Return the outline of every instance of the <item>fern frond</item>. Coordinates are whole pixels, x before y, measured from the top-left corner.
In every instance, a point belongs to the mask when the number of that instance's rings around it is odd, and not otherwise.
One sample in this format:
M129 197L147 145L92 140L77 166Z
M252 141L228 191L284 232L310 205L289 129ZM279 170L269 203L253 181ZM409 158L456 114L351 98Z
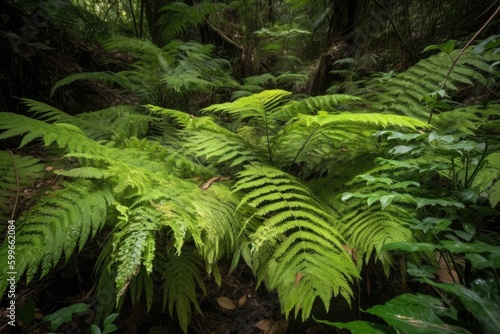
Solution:
M364 261L368 262L373 255L375 259L380 261L387 276L392 262L392 256L388 253L381 250L386 243L395 242L406 242L413 241L412 231L408 227L406 219L410 218L410 213L401 207L397 207L391 206L382 210L380 205L369 206L363 203L359 200L351 200L339 206L339 230L346 239L349 246L355 250L359 261Z
M243 97L237 100L236 101L213 105L202 110L203 112L214 113L227 114L240 121L252 119L255 119L266 127L270 128L271 118L270 114L276 111L279 105L283 102L285 97L290 95L292 93L282 90L268 90L249 96ZM267 118L269 116L269 121Z
M101 146L84 135L82 131L77 127L73 125L63 123L49 124L42 121L32 119L24 116L11 113L1 113L0 114L0 130L7 130L0 134L0 139L10 138L15 136L24 135L20 145L22 147L34 140L39 138L43 139L45 147L55 143L60 147L75 152L83 152L90 153L99 151Z
M143 206L133 209L118 204L116 209L120 212L119 221L116 225L116 229L113 235L113 249L111 255L113 260L112 264L116 266L116 270L117 274L115 280L117 293L117 302L125 292L130 282L131 278L137 275L140 269L141 263L145 268L147 273L151 274L153 267L153 263L155 252L155 232L159 227L157 223L161 214L156 210Z
M138 112L136 107L127 105L121 105L86 113L81 113L74 117L72 124L80 127L85 134L90 138L96 141L108 140L112 140L116 142L122 142L126 139L134 137L143 137L148 131L152 122L157 121L154 117L142 114Z
M4 151L0 151L0 219L7 221L10 217L10 212L12 211L18 191L21 198L25 197L27 195L22 191L26 188L34 186L35 180L42 177L44 173L44 164L34 157L28 156L22 156L15 154L12 155ZM19 177L19 190L17 185L18 181L17 177Z
M42 276L46 275L60 260L64 253L66 261L75 250L81 250L86 243L88 238L93 236L105 224L107 208L113 200L113 196L109 188L101 186L97 188L88 181L83 180L64 184L64 189L56 191L39 201L36 206L19 218L16 228L16 251L23 255L16 258L17 279L25 273L28 284L34 279L36 273L40 271ZM7 257L8 245L6 241L0 249L0 254ZM2 282L0 286L0 292L5 291L5 277L2 276ZM4 271L1 275L7 275Z
M51 92L51 96L61 87L72 83L79 80L97 80L102 81L106 83L114 83L118 84L122 87L128 89L132 88L131 84L126 77L120 75L112 72L85 72L81 73L76 73L62 79L56 82L52 88Z
M276 152L275 160L278 165L291 170L297 164L304 164L312 171L326 163L330 164L332 155L338 160L343 159L350 160L357 155L375 150L375 140L370 136L381 127L400 127L413 129L418 128L428 128L427 124L416 119L405 116L346 112L335 113L320 112L316 115L299 115L286 124L278 134L274 136L271 145L272 152Z
M301 312L303 320L309 316L314 301L318 296L328 310L331 296L339 294L349 301L352 292L350 284L358 275L356 267L343 247L343 238L333 225L334 218L322 208L321 204L317 201L307 187L283 171L264 165L249 166L238 174L238 180L232 191L242 192L242 198L239 207L249 206L255 209L251 219L256 219L262 223L250 234L252 259L251 267L256 272L259 282L264 281L269 289L277 289L280 299L283 313L287 315L294 309L296 317ZM300 283L296 281L297 275L301 275Z
M282 113L291 117L302 114L315 115L319 111L325 111L346 110L350 105L364 101L360 98L355 96L344 94L330 94L332 95L327 95L311 97L296 101L292 101L288 103L281 108Z
M419 101L422 96L439 90L441 84L444 80L451 65L451 58L456 58L459 51L455 50L449 56L443 52L422 60L404 72L399 74L388 81L381 84L375 80L370 82L368 85L369 92L362 96L368 100L375 102L371 105L376 111L409 116L424 119L428 118L429 114L429 110ZM468 49L459 59L449 77L445 89L452 90L458 90L456 84L473 85L476 83L484 83L485 79L482 73L487 73L489 66L487 61Z
M189 251L185 251L179 256L170 253L162 256L162 262L159 266L164 278L163 285L163 305L164 309L168 305L169 315L174 316L174 311L183 331L186 333L188 325L194 310L198 313L202 314L197 298L196 292L199 287L206 294L203 278L200 273L202 266L200 259L194 253Z
M22 99L23 103L29 107L28 111L34 113L35 116L40 116L37 118L46 122L66 122L71 121L71 116L60 110L54 107L38 101L30 99Z
M264 153L257 148L251 145L241 137L224 129L224 131L210 131L200 129L200 130L184 132L186 140L185 148L187 149L186 154L198 157L204 157L207 161L215 163L216 165L229 164L229 167L233 167L254 161L258 161L262 162L266 160Z

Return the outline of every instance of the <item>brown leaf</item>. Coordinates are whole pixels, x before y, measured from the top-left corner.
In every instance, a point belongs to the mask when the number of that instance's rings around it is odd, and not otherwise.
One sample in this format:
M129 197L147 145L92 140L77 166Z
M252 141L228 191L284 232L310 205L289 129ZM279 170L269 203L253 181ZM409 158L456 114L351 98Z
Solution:
M239 306L243 306L246 302L247 298L247 296L245 293L243 296L242 295L238 301Z
M265 332L263 333L268 333L272 328L274 324L274 321L270 319L265 319L261 320L255 324L256 327L261 330Z
M217 299L217 303L224 309L228 310L232 310L236 308L236 306L229 298L225 297L218 297Z
M296 275L295 280L295 287L297 288L303 276L302 272L298 272Z
M273 325L270 332L267 334L284 334L287 332L288 328L288 323L285 319L281 319L277 321L273 324Z

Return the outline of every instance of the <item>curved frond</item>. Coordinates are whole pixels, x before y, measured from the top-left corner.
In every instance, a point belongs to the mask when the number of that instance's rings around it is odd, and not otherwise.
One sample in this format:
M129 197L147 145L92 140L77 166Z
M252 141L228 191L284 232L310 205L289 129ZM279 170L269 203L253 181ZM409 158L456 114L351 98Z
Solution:
M238 174L238 180L232 190L242 194L240 208L247 206L255 209L250 219L260 221L249 236L252 258L251 268L255 271L260 282L264 281L268 289L277 289L280 299L283 313L288 314L295 309L295 317L301 312L303 320L309 316L314 300L319 297L328 310L332 296L339 294L349 301L352 294L351 285L358 275L355 265L343 247L343 239L334 225L334 217L326 211L305 186L293 177L275 168L263 165L253 165Z
M28 283L32 281L38 271L43 277L57 264L64 255L66 261L75 250L81 250L86 243L88 238L93 236L105 224L107 208L113 200L112 192L106 187L95 187L88 181L83 180L64 184L64 189L56 191L40 200L35 207L19 218L16 228L16 252L23 255L16 258L17 279L25 274ZM7 258L8 245L6 241L0 249L0 253ZM4 292L6 280L3 276L0 288L0 292ZM4 271L1 275L7 275Z

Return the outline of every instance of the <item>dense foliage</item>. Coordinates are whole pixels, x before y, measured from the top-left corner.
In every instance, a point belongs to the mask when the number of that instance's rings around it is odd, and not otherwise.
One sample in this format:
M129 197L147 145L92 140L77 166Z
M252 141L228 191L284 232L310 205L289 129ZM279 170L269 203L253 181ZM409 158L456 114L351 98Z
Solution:
M331 31L341 28L333 11L343 8L347 16L366 17L362 1L354 1L353 9L341 1L318 1L326 12L319 12L311 1L279 1L277 5L261 1L170 1L161 9L155 0L105 6L100 2L76 1L71 5L85 27L94 22L91 39L98 38L108 62L127 59L116 68L74 73L56 80L46 98L22 98L24 114L6 108L0 115L0 137L6 150L0 151L0 213L3 221L16 220L16 280L28 284L42 279L94 242L100 246L94 262L101 317L108 328L124 304L141 302L147 312L159 302L187 333L193 314L201 313L200 296L206 293L207 276L222 285L221 267L249 267L259 285L277 293L284 317L308 320L318 304L335 313L335 300L343 299L352 307L368 266L380 266L388 277L395 274L394 267L435 289L402 294L382 305L372 306L367 312L384 320L389 326L363 322L324 322L359 333L494 333L500 331L498 205L500 201L499 90L500 38L496 34L460 48L455 40L426 47L434 53L416 62L414 48L399 30L402 12L412 13L410 23L423 24L425 5L393 5L374 2L392 13L377 39L381 43L396 39L406 54L401 62L413 58L415 63L397 74L394 70L367 75L364 55L377 49L377 43L354 43L355 31L341 41L359 47L344 54L329 71L338 79L320 94L313 96L325 55L318 55L317 71L307 72L307 45L326 43L333 48ZM68 113L49 97L76 94L71 88L83 82L127 96L96 110ZM0 248L0 294L7 290L9 244L6 239ZM45 10L61 28L78 33L83 27L68 26L60 12ZM246 12L257 7L262 26ZM315 25L304 17L309 9ZM112 291L113 303L103 300ZM288 11L298 16L285 20ZM364 30L368 23L363 21L357 27ZM216 44L222 37L225 49ZM103 27L114 26L111 34ZM150 22L147 30L143 16Z

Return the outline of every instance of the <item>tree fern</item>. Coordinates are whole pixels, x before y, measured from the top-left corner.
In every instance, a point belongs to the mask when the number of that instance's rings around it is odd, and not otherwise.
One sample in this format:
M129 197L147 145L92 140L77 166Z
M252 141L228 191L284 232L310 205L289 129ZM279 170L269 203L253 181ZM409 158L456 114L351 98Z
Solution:
M309 316L315 299L319 297L328 310L332 295L341 294L348 302L352 293L350 285L357 277L356 267L343 247L343 238L333 225L334 217L322 208L322 206L305 186L289 175L277 169L262 165L253 165L240 172L234 190L243 194L239 207L249 206L256 209L249 219L259 222L254 222L249 245L252 256L250 266L256 274L260 282L264 281L268 289L277 289L280 299L283 313L288 315L293 309L296 317L301 312L303 320Z

